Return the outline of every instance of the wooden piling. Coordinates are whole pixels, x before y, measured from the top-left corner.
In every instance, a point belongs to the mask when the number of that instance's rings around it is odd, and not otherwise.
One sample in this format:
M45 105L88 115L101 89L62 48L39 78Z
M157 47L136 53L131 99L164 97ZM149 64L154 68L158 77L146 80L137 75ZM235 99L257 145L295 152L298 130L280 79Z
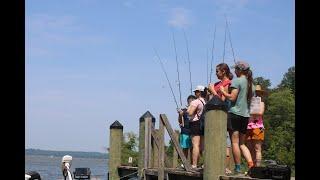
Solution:
M176 168L178 164L178 154L177 150L173 147L173 153L172 164L172 168ZM179 130L175 130L175 137L177 141L179 141L179 137L180 133Z
M159 140L158 161L158 180L164 180L164 156L165 152L164 145L164 124L160 119L159 121L159 135L158 133Z
M205 117L205 137L204 142L205 148L205 152L204 165L205 163L203 178L205 180L217 180L220 175L224 175L225 171L226 148L226 139L227 119L227 115L225 111L219 109L217 110L210 110L206 112Z
M139 127L139 150L138 169L138 175L140 180L143 176L143 169L146 169L151 166L151 157L150 159L151 153L151 128L149 127L154 127L155 119L153 115L148 111L142 115L139 120L140 120Z
M120 177L118 173L118 166L122 165L121 164L121 150L123 135L123 127L119 121L115 121L110 127L110 131L109 154L109 161L108 165L109 171L109 180L120 180Z

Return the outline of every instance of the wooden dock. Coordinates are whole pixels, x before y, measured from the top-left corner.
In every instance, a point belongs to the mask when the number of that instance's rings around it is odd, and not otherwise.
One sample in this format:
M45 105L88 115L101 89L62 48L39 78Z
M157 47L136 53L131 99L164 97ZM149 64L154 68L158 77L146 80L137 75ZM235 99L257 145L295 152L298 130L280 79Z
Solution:
M165 114L160 114L159 121L159 129L155 129L155 117L148 111L139 118L139 152L138 167L126 166L121 166L121 146L123 138L123 127L120 122L116 121L110 126L109 167L108 179L111 180L129 179L135 177L139 179L152 180L218 180L254 180L257 178L252 178L244 175L230 176L226 176L224 170L225 172L226 130L226 111L222 109L208 111L205 116L205 138L204 169L198 170L192 169L190 163L185 156L178 142L178 133L173 130ZM165 128L173 143L174 148L173 157L171 164L169 168L164 147L164 138ZM179 156L185 169L180 168L176 168L178 165L178 158Z

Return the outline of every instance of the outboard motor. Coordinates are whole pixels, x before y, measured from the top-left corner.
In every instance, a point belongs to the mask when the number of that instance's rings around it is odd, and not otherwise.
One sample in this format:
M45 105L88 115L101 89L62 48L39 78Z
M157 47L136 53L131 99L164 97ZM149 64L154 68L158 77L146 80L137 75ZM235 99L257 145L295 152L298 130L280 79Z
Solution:
M25 175L25 180L41 180L40 174L38 172L34 171L29 171L31 172L27 172Z
M70 171L72 159L72 156L68 155L64 155L66 156L63 156L61 166L62 173L64 177L64 180L67 180L67 176L68 178L68 180L73 180L72 179L72 177Z

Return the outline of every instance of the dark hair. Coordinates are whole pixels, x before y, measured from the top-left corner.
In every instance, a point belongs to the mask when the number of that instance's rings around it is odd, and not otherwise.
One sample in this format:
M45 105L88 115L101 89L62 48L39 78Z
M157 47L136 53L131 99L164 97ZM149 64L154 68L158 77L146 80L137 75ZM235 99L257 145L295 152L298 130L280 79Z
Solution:
M196 99L196 96L192 95L189 95L187 99L187 100L192 99Z
M206 87L205 86L204 91L201 91L200 94L201 97L206 98L207 94L207 92L208 88Z
M229 66L225 63L221 63L216 66L216 67L220 69L218 70L225 71L227 77L231 80L233 79L233 75L230 71L230 70Z
M250 69L244 70L239 69L241 68L236 67L236 70L240 72L238 73L245 75L247 79L248 84L247 85L247 98L248 106L250 106L251 99L253 95L252 88L253 81L252 72Z

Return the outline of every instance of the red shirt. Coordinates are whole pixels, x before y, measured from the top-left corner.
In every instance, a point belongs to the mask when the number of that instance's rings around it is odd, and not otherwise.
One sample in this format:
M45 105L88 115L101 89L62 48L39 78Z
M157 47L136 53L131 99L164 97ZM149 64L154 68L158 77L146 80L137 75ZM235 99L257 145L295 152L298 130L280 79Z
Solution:
M231 84L231 80L227 79L226 80L217 82L214 84L214 89L217 93L219 97L222 97L223 94L220 92L220 86L227 87L225 86L230 86Z

